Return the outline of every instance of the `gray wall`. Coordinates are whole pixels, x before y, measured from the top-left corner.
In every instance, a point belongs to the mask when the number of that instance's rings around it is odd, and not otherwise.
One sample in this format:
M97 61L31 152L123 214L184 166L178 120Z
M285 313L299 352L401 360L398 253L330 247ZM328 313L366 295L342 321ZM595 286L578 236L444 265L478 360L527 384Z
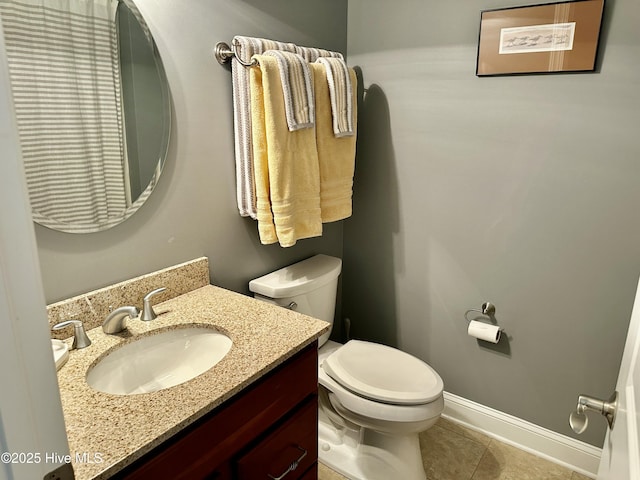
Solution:
M581 392L607 399L614 388L640 268L640 189L636 186L640 171L640 36L637 24L640 3L635 0L608 0L599 73L476 78L475 67L480 10L533 3L525 0L417 1L349 0L348 43L349 64L361 66L367 93L361 106L353 217L344 223L343 315L352 319L352 336L394 344L428 362L442 375L447 391L573 437L567 419ZM466 335L465 310L479 306L487 299L497 306L496 318L507 336L493 349ZM595 418L581 439L601 447L605 422Z
M217 41L230 42L234 35L252 35L346 52L346 32L347 10L346 0L317 1L309 0L297 2L293 7L285 1L192 0L188 2L171 2L159 0L135 0L156 40L169 80L173 99L174 115L169 156L158 186L146 204L134 215L122 224L106 232L78 235L61 233L37 226L36 232L47 303L204 255L210 258L212 283L245 293L249 279L316 253L326 253L342 257L342 223L325 225L323 238L299 241L295 247L284 249L276 245L263 246L259 243L256 224L253 220L241 218L235 205L235 167L233 151L233 121L230 71L219 65L211 54Z

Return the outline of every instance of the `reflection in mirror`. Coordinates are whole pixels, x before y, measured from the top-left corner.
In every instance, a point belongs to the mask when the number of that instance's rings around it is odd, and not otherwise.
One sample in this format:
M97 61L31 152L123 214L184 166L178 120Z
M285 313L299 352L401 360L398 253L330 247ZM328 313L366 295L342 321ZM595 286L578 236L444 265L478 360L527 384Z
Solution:
M100 231L118 224L131 216L148 198L159 178L168 148L171 111L167 79L153 39L141 15L131 0L1 0L0 8L19 136L34 220L47 227L66 232L83 233Z

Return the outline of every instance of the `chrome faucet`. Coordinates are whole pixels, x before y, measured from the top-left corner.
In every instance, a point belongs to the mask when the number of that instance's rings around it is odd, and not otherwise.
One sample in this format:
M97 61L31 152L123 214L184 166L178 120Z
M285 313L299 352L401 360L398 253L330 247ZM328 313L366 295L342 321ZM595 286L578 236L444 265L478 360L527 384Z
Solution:
M130 318L135 318L139 316L140 312L135 306L124 306L116 309L109 314L104 321L102 327L105 334L113 334L121 332L126 327L127 319Z

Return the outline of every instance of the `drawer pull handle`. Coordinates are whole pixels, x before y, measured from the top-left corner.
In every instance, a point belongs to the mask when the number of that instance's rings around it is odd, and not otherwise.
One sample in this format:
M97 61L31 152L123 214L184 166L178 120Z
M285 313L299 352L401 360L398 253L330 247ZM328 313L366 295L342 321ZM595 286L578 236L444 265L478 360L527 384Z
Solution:
M299 465L300 462L305 458L307 454L307 450L299 446L297 446L298 449L303 452L301 456L298 459L291 463L291 464L287 470L279 476L275 477L268 473L268 477L273 480L281 480L289 473L295 470L296 470Z

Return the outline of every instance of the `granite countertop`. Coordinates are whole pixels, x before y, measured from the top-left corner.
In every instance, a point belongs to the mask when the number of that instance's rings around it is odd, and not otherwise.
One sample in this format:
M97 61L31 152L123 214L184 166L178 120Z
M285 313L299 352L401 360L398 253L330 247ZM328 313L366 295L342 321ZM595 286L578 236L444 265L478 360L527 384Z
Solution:
M159 318L149 322L132 319L128 320L128 328L122 334L106 335L99 326L87 332L93 344L88 348L70 351L69 361L57 372L70 451L77 480L108 478L219 405L311 343L330 327L327 323L286 309L217 287L208 285L153 306ZM233 342L231 350L219 363L203 374L187 382L158 392L123 396L101 393L89 387L85 380L86 371L110 350L156 330L182 326L192 324L213 327L229 336Z

